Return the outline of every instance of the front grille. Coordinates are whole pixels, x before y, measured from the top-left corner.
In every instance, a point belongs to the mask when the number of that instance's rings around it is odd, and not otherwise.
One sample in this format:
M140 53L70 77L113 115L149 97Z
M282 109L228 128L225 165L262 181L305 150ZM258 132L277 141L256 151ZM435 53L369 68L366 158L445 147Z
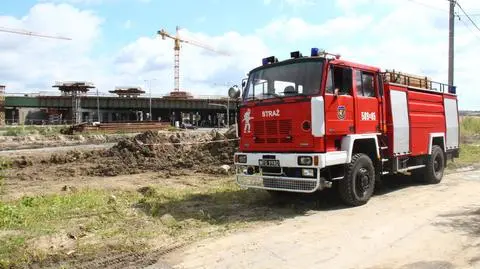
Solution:
M267 120L265 121L254 121L253 124L254 129L255 143L259 144L263 143L267 143L271 144L276 143L292 143L293 141L291 136L292 128L292 120Z
M285 179L265 178L263 180L263 186L267 188L270 188L282 190L288 190L307 191L315 189L317 187L317 183L315 180L309 181L302 181Z

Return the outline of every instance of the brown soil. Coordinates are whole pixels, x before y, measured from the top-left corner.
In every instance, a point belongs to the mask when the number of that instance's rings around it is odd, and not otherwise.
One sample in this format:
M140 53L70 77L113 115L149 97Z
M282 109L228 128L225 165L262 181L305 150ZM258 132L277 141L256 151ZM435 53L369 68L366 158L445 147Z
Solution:
M114 143L118 142L127 137L133 137L135 134L88 134L66 135L57 134L53 135L37 135L15 136L0 136L0 150L7 150L30 149L36 148L51 147L65 146L89 144Z
M229 165L233 163L233 155L238 146L238 142L235 138L235 133L231 130L224 133L214 131L207 133L169 133L148 131L131 138L125 138L109 149L91 150L74 150L61 153L54 153L49 156L22 156L11 159L11 170L6 174L9 179L30 180L47 180L86 176L95 176L99 177L136 174L146 172L164 172L173 176L183 169L192 172L197 172L215 174L222 174L229 173L220 167L225 164Z

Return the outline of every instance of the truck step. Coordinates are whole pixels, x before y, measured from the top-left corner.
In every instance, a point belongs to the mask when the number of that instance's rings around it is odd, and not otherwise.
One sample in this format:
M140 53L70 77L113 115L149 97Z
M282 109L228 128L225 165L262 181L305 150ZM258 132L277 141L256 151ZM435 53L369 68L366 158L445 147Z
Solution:
M426 167L426 165L418 165L414 166L412 166L405 168L396 170L398 171L396 172L401 172L399 173L406 172L412 170Z
M388 147L387 146L383 146L379 148L382 150L388 149Z

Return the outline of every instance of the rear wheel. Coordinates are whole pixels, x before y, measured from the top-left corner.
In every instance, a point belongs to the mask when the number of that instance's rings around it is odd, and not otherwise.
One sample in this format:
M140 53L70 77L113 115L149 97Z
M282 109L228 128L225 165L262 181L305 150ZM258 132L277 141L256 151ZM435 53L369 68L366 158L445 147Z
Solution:
M344 203L350 206L359 206L367 203L373 194L375 183L375 169L371 159L367 154L359 153L352 156L351 163L347 164L345 177L340 181L338 186L340 197Z
M427 157L427 161L426 166L423 170L423 174L422 181L428 184L436 184L440 183L443 177L445 166L445 156L443 151L441 147L434 145L432 148L432 152L430 156Z

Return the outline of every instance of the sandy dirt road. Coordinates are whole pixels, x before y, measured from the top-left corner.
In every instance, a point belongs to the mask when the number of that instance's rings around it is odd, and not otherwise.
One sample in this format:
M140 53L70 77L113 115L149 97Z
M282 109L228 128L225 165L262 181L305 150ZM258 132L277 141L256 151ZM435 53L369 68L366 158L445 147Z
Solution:
M375 196L366 206L354 208L340 208L333 206L283 221L281 224L268 226L237 233L225 237L203 241L165 257L160 263L148 268L164 268L166 262L174 268L357 268L375 269L392 268L410 269L417 268L421 269L480 268L480 170L446 175L442 184L431 186L415 186L411 184L385 191Z

